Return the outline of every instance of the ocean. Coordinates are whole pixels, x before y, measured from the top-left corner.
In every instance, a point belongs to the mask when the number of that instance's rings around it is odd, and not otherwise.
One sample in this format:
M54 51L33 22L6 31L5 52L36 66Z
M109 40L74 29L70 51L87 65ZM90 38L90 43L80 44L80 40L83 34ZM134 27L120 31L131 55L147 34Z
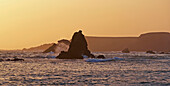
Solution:
M67 60L57 59L53 58L58 54L54 54L32 53L26 52L6 51L1 51L0 54L0 58L3 59L10 59L14 57L22 58L25 60L23 61L1 61L0 64L0 85L6 85L11 86L19 85L23 86L42 85L54 85L61 86L59 85L74 86L166 86L170 85L170 54L147 54L144 52L132 52L127 54L119 52L93 52L94 55L104 55L108 58L118 57L120 58L124 58L124 60L119 60L104 62L86 62L83 60Z

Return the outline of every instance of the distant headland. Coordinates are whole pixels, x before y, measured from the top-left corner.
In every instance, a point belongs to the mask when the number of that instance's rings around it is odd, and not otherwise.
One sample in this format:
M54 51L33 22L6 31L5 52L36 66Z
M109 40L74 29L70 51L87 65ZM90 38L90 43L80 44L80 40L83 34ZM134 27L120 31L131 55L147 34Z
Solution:
M86 38L89 45L89 49L92 51L120 51L126 48L130 49L132 51L145 51L149 50L158 51L162 51L169 52L170 50L170 45L169 47L170 41L170 33L168 32L152 32L148 33L142 34L138 37L97 37L87 36Z

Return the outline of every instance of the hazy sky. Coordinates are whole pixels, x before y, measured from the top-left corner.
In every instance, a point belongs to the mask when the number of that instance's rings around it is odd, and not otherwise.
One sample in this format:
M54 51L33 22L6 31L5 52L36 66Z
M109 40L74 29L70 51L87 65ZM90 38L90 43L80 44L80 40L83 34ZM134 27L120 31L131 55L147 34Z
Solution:
M46 43L57 42L57 40L64 38L70 39L73 33L77 30L82 29L84 34L90 36L137 36L142 33L156 31L166 31L170 32L170 0L0 0L0 49L20 49L26 47L26 48Z

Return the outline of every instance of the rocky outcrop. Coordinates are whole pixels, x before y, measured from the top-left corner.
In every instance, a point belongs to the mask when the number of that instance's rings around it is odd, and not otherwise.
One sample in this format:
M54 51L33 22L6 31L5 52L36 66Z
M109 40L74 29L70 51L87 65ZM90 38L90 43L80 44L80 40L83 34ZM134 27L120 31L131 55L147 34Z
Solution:
M23 61L25 60L21 58L17 58L15 57L11 59L0 59L0 62L5 61Z
M70 41L63 39L61 41L60 39L56 45L54 42L54 44L43 52L43 53L47 53L51 52L56 53L60 53L62 51L68 51L70 43Z
M55 52L55 50L57 46L58 45L54 43L54 44L43 52L44 53Z
M10 60L12 61L24 61L24 59L16 58L12 59Z
M5 61L2 59L0 59L0 62Z
M105 59L105 56L104 55L100 55L96 57L99 59Z
M83 34L82 33L81 29L79 32L75 32L72 38L69 48L68 52L66 52L62 51L57 57L57 58L62 59L83 59L83 56L81 55L85 55L89 57L94 57L94 55L92 55L90 51L89 51L87 46L88 46L85 38Z
M167 54L165 52L161 52L158 54Z
M70 45L70 41L65 39L61 39L63 40L59 40L58 43L63 43L67 45Z
M146 53L151 54L156 54L154 51L150 50L148 51L146 51Z
M122 50L122 53L130 53L129 49L128 48L124 48L126 49Z

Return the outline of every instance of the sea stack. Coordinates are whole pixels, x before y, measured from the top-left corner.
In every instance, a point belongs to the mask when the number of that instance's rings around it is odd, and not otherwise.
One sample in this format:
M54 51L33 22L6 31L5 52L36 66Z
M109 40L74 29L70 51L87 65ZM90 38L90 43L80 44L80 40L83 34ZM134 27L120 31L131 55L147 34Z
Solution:
M93 56L90 51L89 51L87 46L88 46L85 38L84 35L83 35L81 30L78 31L80 32L75 32L72 38L69 48L68 52L66 52L62 51L57 57L57 58L62 59L83 59L83 55L85 55L89 57L94 58L94 54Z

